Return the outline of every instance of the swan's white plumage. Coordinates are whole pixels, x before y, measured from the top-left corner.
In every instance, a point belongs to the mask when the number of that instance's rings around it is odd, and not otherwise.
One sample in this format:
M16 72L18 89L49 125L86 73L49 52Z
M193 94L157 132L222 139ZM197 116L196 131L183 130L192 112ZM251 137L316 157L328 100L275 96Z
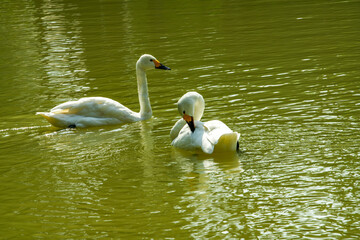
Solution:
M42 116L52 124L57 127L64 128L71 126L80 128L96 126L109 125L133 122L145 120L151 117L152 113L150 102L148 95L147 82L145 71L154 68L169 69L158 62L155 57L145 54L138 59L136 66L136 70L138 85L138 91L140 106L140 112L135 112L124 106L118 102L108 98L102 97L88 97L82 98L76 101L71 101L63 103L55 107L49 112L38 112L37 114Z
M170 133L170 137L172 141L173 140L179 135L179 133L186 124L186 121L182 118L178 120L172 128Z
M74 125L81 128L86 127L107 125L125 123L137 121L141 120L140 114L132 111L121 104L111 99L102 97L85 97L87 98L82 98L76 101L71 101L63 103L55 107L49 112L39 112L38 114L42 116L46 119L53 125L61 128L65 128L71 125Z
M188 114L193 117L195 128L193 132L183 119L178 120L170 132L170 136L172 140L172 145L181 149L194 151L200 149L205 153L210 154L215 151L220 152L225 152L236 151L240 134L231 130L226 124L218 120L214 120L206 122L200 122L205 107L205 103L202 96L195 92L187 92L178 102L178 108L180 115Z

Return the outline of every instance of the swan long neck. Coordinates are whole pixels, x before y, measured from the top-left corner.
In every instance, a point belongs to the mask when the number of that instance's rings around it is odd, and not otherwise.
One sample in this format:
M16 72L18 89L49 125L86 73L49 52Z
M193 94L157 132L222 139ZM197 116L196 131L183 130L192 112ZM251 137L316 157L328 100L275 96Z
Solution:
M148 92L147 79L145 71L140 67L139 67L137 63L136 67L136 71L138 88L138 93L140 108L140 117L145 120L146 119L150 118L152 115L152 111L149 97Z
M200 121L201 117L202 118L204 111L205 107L205 103L201 95L195 102L194 107L194 111L193 109L194 115L194 120Z

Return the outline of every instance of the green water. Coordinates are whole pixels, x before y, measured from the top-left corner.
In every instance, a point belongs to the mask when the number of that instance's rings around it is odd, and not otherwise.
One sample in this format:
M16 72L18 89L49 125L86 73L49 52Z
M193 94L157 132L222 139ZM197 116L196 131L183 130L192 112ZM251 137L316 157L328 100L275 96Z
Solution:
M0 4L0 99L1 103L0 126L0 239L320 239L360 239L360 31L360 5L358 1L217 1L69 1L65 0L23 1L3 0ZM139 110L135 74L135 63L142 53L152 54L173 70L148 72L149 92L154 118L144 122L107 127L73 130L57 130L34 113L48 110L60 103L86 96L104 96L118 101L135 111ZM170 146L169 131L179 117L175 102L187 91L197 91L205 97L206 105L203 121L219 119L241 134L240 147L243 153L227 156L205 156L181 152Z

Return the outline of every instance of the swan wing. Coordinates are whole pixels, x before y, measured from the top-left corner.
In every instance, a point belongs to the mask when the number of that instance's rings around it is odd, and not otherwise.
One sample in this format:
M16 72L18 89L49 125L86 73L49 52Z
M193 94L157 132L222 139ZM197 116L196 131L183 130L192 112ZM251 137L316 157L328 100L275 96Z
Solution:
M180 131L178 134L173 140L171 144L172 145L178 148L186 150L194 150L196 147L194 141L194 137L191 135L193 135L191 131L187 125L185 125Z
M187 126L185 121L184 120L185 123L182 128L178 134L172 142L172 145L178 148L180 148L186 150L200 150L200 149L204 152L210 154L214 151L214 145L209 139L207 135L208 134L202 122L198 121L195 122L196 126L197 126L194 132L191 131L188 125ZM173 127L178 127L183 124L180 120L176 123L180 125ZM176 132L175 128L171 129L175 132Z
M82 98L76 101L71 101L63 103L51 109L51 113L56 114L68 114L81 116L85 117L96 118L116 118L123 122L131 121L134 117L135 113L126 107L119 103L111 99L102 97L88 97L86 98Z
M38 112L37 114L42 116L53 125L57 127L64 128L73 126L76 127L86 127L118 124L141 120L139 113L136 113L119 103L111 99L102 97L88 97L86 98L82 98L76 101L71 101L63 103L55 107L49 112Z
M216 145L220 137L224 134L233 132L227 125L222 122L218 120L213 120L204 123L204 126L207 131L207 136L210 142L211 142L215 145Z
M174 140L179 134L179 133L184 126L186 125L186 121L182 118L178 120L172 128L170 132L170 136L171 140Z
M204 153L211 154L213 153L215 145L210 141L207 134L203 134L202 136L201 143L201 148Z

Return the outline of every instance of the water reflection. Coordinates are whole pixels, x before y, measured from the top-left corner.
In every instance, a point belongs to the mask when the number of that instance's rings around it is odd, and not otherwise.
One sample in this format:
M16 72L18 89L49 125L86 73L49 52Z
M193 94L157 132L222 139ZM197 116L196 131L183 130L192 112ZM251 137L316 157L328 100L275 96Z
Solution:
M142 156L139 160L143 167L145 177L148 178L154 177L156 174L153 167L154 165L154 157L155 159L154 150L154 136L152 132L153 126L153 119L151 119L147 121L143 121L139 123L140 125L141 147L142 145L141 152L141 156Z
M38 42L41 47L41 62L46 76L41 80L41 85L46 87L48 91L51 91L51 95L56 97L56 102L60 102L74 98L74 92L85 92L89 89L88 82L84 81L88 70L85 62L82 38L82 29L78 14L79 10L77 5L69 3L65 5L65 3L56 1L46 1L37 6L37 10L35 16L37 18L36 25L38 29Z
M241 153L220 153L208 155L201 152L197 153L189 151L185 151L178 149L172 148L172 154L175 159L180 159L189 160L195 164L197 161L202 167L199 168L195 167L192 171L198 171L202 168L202 171L211 171L212 167L217 167L224 170L242 171L241 166L240 157Z
M152 131L153 124L151 120L132 124L102 128L95 128L91 130L62 130L56 131L45 129L38 139L42 160L38 167L42 173L38 184L43 188L39 192L47 191L46 195L41 194L33 200L38 210L34 214L42 219L41 223L45 225L47 229L51 229L50 223L58 222L62 217L66 217L71 224L80 225L97 226L98 224L117 220L116 214L123 215L126 211L135 213L135 209L154 208L147 203L137 203L136 196L152 194L152 188L149 188L149 180L159 175L154 167L154 151ZM134 199L134 206L128 206L124 213L119 212L118 207L122 208L126 198ZM78 230L79 234L87 232L89 227L83 227ZM35 173L33 167L25 174L29 177ZM132 155L130 149L137 149L138 153ZM134 176L134 171L127 171L134 168L138 174Z
M227 210L222 209L219 205L222 199L233 198L233 192L235 189L230 190L228 187L228 182L234 181L233 184L237 183L243 172L240 160L240 155L236 153L230 154L207 155L202 153L192 153L173 148L172 151L172 157L178 162L185 174L180 180L185 183L185 193L181 198L179 205L174 208L186 212L191 209L189 213L184 216L184 220L189 223L181 228L186 229L192 229L192 237L197 239L207 237L210 231L212 236L223 238L233 231L239 231L240 224L239 222L234 230L228 220L231 215ZM217 229L215 234L211 230Z
M229 190L228 182L235 181L231 184L239 183L238 180L241 176L243 171L238 154L222 155L214 155L196 154L182 151L177 149L173 149L173 155L186 173L181 179L185 184L186 188L186 192L181 198L179 205L174 207L181 209L185 212L189 212L183 218L189 223L183 226L183 229L192 229L192 237L197 239L207 237L210 231L212 237L216 237L223 238L231 232L240 230L241 225L239 222L234 230L233 224L228 224L232 214L228 211L220 207L219 203L226 199L234 199L234 193L235 189ZM211 230L216 229L216 233Z

